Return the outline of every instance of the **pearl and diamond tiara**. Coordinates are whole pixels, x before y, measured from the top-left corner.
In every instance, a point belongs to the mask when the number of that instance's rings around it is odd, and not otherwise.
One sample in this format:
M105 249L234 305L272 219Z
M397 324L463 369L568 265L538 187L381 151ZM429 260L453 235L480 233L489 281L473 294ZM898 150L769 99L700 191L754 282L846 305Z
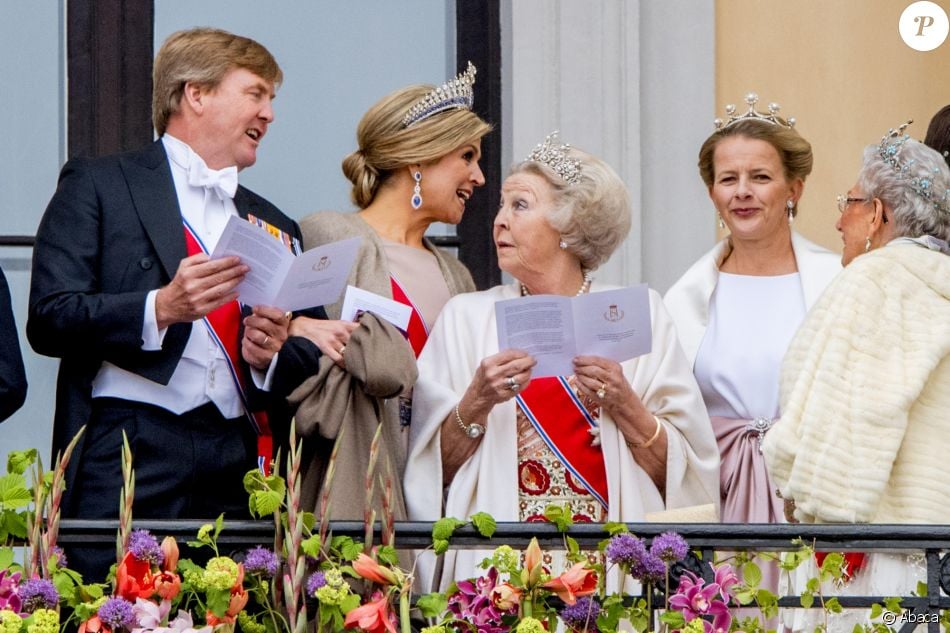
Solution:
M789 117L786 124L776 115L780 110L780 105L774 102L768 103L768 112L759 112L754 108L759 99L758 95L752 91L745 96L745 101L749 107L748 111L740 115L736 116L736 107L733 103L726 106L726 114L729 118L725 121L720 118L714 119L714 124L717 130L723 130L738 122L750 119L762 121L766 123L784 126L782 127L793 128L796 122L795 118Z
M562 178L569 185L577 184L580 180L581 174L581 161L568 156L570 144L557 144L559 131L555 130L544 138L543 143L537 145L533 151L524 159L525 162L530 161L545 164Z
M473 87L475 81L476 67L469 61L465 72L458 74L456 78L445 83L429 92L409 109L403 120L403 127L409 127L438 113L451 109L472 109L474 100Z

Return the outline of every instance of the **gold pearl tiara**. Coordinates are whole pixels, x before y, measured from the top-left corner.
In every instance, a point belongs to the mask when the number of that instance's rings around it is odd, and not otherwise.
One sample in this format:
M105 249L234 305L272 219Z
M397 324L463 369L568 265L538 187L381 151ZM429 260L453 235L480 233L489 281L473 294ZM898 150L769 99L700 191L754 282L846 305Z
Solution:
M726 114L729 118L725 121L720 118L714 119L714 124L717 130L723 130L740 121L750 119L755 120L759 120L764 122L789 128L793 128L796 122L795 118L791 117L787 119L787 124L782 121L777 115L780 110L780 105L774 102L768 103L768 112L760 112L755 109L755 105L759 99L758 94L751 92L745 96L745 101L749 107L748 111L741 115L736 116L736 106L733 104L728 104L725 109Z
M453 79L426 94L422 99L414 104L408 111L403 120L403 127L409 127L440 112L451 109L472 109L474 100L473 87L475 81L476 67L469 61L465 72L458 75Z

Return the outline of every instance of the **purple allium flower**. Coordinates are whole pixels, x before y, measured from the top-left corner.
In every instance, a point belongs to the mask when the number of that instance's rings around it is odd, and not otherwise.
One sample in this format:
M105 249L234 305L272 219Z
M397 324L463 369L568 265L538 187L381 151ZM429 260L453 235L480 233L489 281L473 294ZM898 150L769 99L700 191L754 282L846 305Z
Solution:
M132 603L120 597L109 597L99 608L97 614L102 623L113 629L122 628L132 628L136 623L133 607Z
M667 569L666 564L659 558L648 552L638 562L631 567L630 574L635 578L646 584L647 583L658 584L664 581L666 577Z
M308 596L314 596L317 590L327 584L324 573L319 571L312 573L308 579L306 588Z
M606 548L605 553L609 563L631 566L639 564L648 553L643 540L628 533L622 533L612 537Z
M244 568L247 573L259 575L265 578L272 578L276 576L278 570L279 562L277 555L271 550L259 546L247 551L244 562Z
M55 587L51 581L43 579L38 578L29 580L20 587L19 592L22 603L22 610L28 613L32 613L38 609L55 609L59 602L59 595Z
M141 561L147 561L155 565L160 566L164 560L164 555L158 542L147 530L134 530L130 535L128 549L135 557Z
M578 599L574 605L567 606L561 610L559 615L566 626L572 630L579 633L597 633L596 620L600 612L601 607L597 602L589 597L585 596Z
M518 608L515 604L510 611L503 611L494 606L492 599L492 593L498 583L498 572L496 568L490 567L485 575L471 580L457 581L458 592L452 595L448 601L448 611L457 618L472 624L478 633L506 633L510 627L503 624L503 616L517 613Z
M680 535L674 532L666 532L654 538L651 547L651 554L667 562L675 562L683 560L686 556L688 552L688 544Z
M50 550L50 557L55 556L56 560L56 568L61 569L68 567L68 561L66 555L64 551L61 547L57 546L53 546Z

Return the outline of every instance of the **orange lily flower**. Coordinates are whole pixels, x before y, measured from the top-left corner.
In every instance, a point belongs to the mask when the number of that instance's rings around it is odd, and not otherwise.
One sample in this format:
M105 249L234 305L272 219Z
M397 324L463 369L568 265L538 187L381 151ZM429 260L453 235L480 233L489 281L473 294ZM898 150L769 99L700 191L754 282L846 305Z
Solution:
M495 608L503 611L507 611L520 604L523 592L523 590L514 586L507 582L497 586L492 590L491 597L492 604Z
M397 586L401 585L400 579L393 570L378 564L375 560L364 553L360 553L357 558L352 564L356 573L363 578L381 585L392 585Z
M117 567L115 576L116 584L116 594L133 603L136 598L150 599L155 591L150 564L146 561L140 561L130 552L125 555L122 561Z
M574 565L559 576L541 586L556 593L562 601L569 605L575 604L576 598L593 594L597 587L597 577L593 570L585 568L585 563L581 562Z
M162 566L161 567L162 571L173 572L177 569L179 558L179 550L176 539L169 536L164 538L161 544L161 548L164 557Z
M387 595L377 592L378 599L356 608L346 614L344 628L358 628L368 633L382 633L386 631L390 633L397 633L390 614Z

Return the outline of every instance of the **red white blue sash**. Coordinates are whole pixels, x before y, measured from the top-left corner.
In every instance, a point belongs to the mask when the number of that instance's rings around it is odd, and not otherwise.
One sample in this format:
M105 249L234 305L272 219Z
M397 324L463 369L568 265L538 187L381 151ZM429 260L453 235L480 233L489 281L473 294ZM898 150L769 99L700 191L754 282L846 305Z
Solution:
M273 451L273 442L266 411L253 412L249 406L244 383L244 375L240 370L240 345L239 334L242 315L240 305L236 300L217 308L202 319L211 338L224 353L230 376L240 397L247 416L258 436L258 450L257 463L260 470L267 476ZM187 255L191 256L200 253L210 254L208 250L189 223L183 218Z
M598 422L584 406L563 376L533 379L516 398L518 405L542 439L568 470L573 478L578 482L607 509L608 490L605 464L601 446L593 446L590 428L598 428Z
M405 333L410 344L417 358L421 352L429 336L429 332L421 313L398 282L395 276L391 275L391 289L394 300L411 308L411 314L407 329Z

